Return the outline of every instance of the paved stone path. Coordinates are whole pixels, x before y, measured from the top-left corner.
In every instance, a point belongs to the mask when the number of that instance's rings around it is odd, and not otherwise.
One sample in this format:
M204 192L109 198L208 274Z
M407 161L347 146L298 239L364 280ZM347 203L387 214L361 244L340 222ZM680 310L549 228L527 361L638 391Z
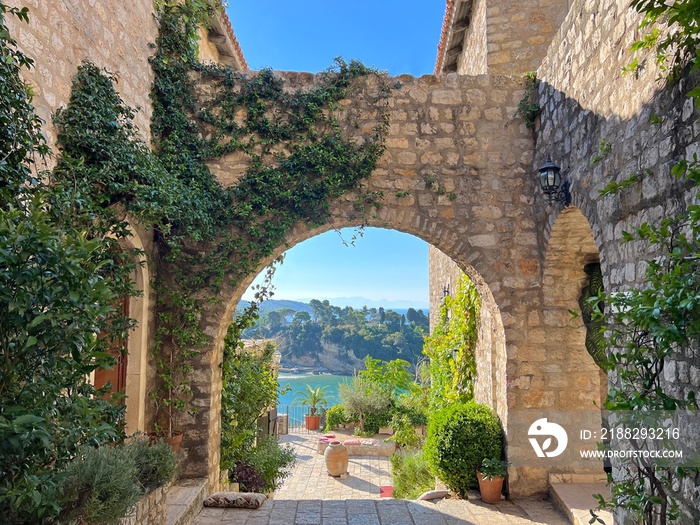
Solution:
M297 452L298 460L292 475L270 500L257 510L204 508L195 520L194 525L486 525L567 525L568 521L549 502L538 499L503 501L497 505L483 504L476 493L467 500L448 499L435 503L380 498L378 487L391 484L389 458L367 457L350 457L348 479L340 480L328 477L323 464L323 456L316 452L316 435L288 435L281 440L292 444Z

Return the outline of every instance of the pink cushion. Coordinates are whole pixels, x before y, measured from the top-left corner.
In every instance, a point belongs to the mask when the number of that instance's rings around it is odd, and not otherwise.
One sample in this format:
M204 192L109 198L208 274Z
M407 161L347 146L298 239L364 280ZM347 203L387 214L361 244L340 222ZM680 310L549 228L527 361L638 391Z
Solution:
M346 440L342 443L345 445L358 445L360 444L360 440L358 439L348 439L350 440Z
M329 433L327 434L325 434L321 437L331 439L336 437L335 434Z
M318 443L329 443L330 441L330 439L325 437L321 437L318 439Z

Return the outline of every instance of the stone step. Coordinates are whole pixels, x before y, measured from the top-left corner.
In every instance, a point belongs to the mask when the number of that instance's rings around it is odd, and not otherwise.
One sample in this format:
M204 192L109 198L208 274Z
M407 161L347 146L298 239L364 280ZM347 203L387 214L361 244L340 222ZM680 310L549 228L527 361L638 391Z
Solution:
M606 499L610 499L610 488L604 483L598 482L596 483L550 483L551 488L550 493L552 501L574 525L588 525L592 517L590 511L596 509L598 505L597 500L593 498L593 494L602 494ZM596 511L598 516L606 525L613 525L613 515L607 510Z
M180 480L175 484L170 487L166 494L166 525L191 525L196 517L203 508L203 501L208 495L208 480L205 478L195 478L191 479Z

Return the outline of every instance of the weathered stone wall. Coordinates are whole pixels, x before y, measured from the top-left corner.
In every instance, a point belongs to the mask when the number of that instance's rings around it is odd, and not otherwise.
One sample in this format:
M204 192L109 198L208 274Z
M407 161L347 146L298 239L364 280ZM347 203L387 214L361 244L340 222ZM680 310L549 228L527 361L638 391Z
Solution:
M439 249L470 275L486 294L491 294L494 306L494 328L501 325L514 360L520 351L528 352L527 325L518 321L538 304L539 263L537 257L537 235L532 217L532 197L526 194L529 189L532 143L532 135L521 120L513 118L516 106L525 89L523 79L498 76L451 76L399 77L402 86L389 101L390 126L386 151L364 190L384 192L384 205L368 219L369 225L394 229L420 237ZM226 324L236 303L254 276L234 289L222 290L220 298L230 300L227 306L210 304L204 314L205 330L214 340L211 374L218 374L218 365ZM507 422L509 387L507 383L505 345L501 344L499 354L492 352L488 361L493 379L484 386L506 426ZM361 222L353 206L354 198L350 195L337 202L333 209L334 223L315 230L300 225L273 256L294 245L333 227L354 226ZM363 108L362 103L373 96L361 93L342 105L344 129L371 129L377 113ZM236 155L211 163L213 170L225 185L233 184L244 171L247 160L244 155ZM194 381L195 399L214 410L219 404L220 388L215 381ZM212 445L208 452L200 443L193 441L184 445L198 461L188 462L193 469L203 464L199 459L203 453L211 461L217 447ZM189 422L193 431L201 433L210 423L211 415L204 410ZM284 74L296 88L314 80L308 74ZM210 431L210 440L217 440L219 436Z
M698 116L685 92L696 83L686 79L675 85L667 86L657 80L659 72L652 57L639 57L643 67L635 74L622 75L621 69L633 59L629 47L638 37L639 14L630 9L626 1L595 2L575 0L538 73L540 81L539 102L542 107L534 168L541 164L549 153L571 180L573 204L588 221L599 256L607 292L643 286L645 266L639 262L654 256L642 243L622 244L622 232L651 221L674 215L687 206L695 197L683 183L670 175L670 167L680 159L689 158L700 149ZM584 243L568 234L570 212L545 208L544 197L537 201L537 223L544 226L540 239L541 253L548 258L572 243ZM682 355L665 368L664 379L669 391L681 397L700 386L700 361L696 355ZM602 197L598 192L609 180L621 180L640 171L644 175L639 185L618 195ZM697 508L700 502L694 480L686 479L681 487L682 505ZM562 331L556 329L545 332L545 343L562 336ZM560 351L570 352L570 344L563 344ZM657 115L661 123L653 124L651 115ZM568 231L564 236L556 234L558 230Z
M160 487L148 493L140 499L131 515L121 520L121 525L165 525L166 521L166 498L167 486L165 487Z
M200 40L199 41L199 60L204 63L209 62L220 62L220 54L215 44L209 40L208 35L209 31L204 28L200 28L198 32Z
M155 42L157 31L152 0L134 0L127 2L120 0L73 0L69 2L30 0L7 0L7 5L30 8L28 25L11 16L6 19L12 35L18 42L20 49L35 61L35 67L26 74L26 80L34 87L36 94L33 102L40 117L49 123L56 109L67 104L73 76L82 61L87 60L118 75L119 82L116 87L127 105L141 108L134 120L145 139L149 140L151 107L149 96L153 75L147 58L153 53L148 44ZM45 132L50 145L55 146L55 133L52 126L45 126Z
M476 75L488 73L488 56L487 39L486 6L487 0L474 0L468 28L464 38L462 54L458 60L457 70L458 74L465 75Z
M540 63L568 11L570 0L486 0L485 26L487 33L487 65L489 74L504 74L515 75L536 69Z
M454 296L457 284L464 274L454 261L434 246L430 245L428 251L429 281L429 309L430 331L432 332L439 319L440 306L441 306L445 293Z

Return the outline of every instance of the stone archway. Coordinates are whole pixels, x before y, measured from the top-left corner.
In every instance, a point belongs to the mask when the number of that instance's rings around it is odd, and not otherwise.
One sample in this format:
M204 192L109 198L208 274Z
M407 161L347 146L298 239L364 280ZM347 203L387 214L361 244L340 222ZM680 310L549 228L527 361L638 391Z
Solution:
M447 228L439 228L434 220L423 220L408 211L395 208L386 208L381 211L375 219L370 221L370 226L387 227L417 236L437 247L455 261L476 283L490 307L485 311L497 313L497 318L489 320L492 326L503 327L496 353L485 348L483 356L488 356L479 371L484 380L484 399L479 400L492 404L506 426L508 420L509 382L506 378L506 368L512 359L507 352L517 355L517 349L527 346L527 326L520 327L516 319L526 317L529 306L537 302L538 263L514 265L515 271L506 261L518 261L534 248L495 242L484 251L469 244L469 238ZM226 300L226 304L209 304L204 314L207 332L216 343L203 355L193 379L196 403L200 411L189 423L187 433L198 440L183 447L188 457L185 467L191 476L209 476L213 485L218 478L221 379L219 366L225 333L237 303L255 275L251 276L235 288L223 292L219 299ZM353 221L339 219L317 230L299 226L282 246L265 262L269 262L288 248L334 227L353 226ZM507 276L498 270L506 266L512 271Z
M148 409L147 402L148 368L148 344L152 321L150 313L151 305L151 277L149 260L145 256L138 261L132 276L135 289L140 291L141 295L131 297L129 301L129 308L130 316L136 320L136 325L129 335L127 348L129 357L126 372L126 428L127 434L147 431L146 422ZM134 248L144 253L149 243L148 238L145 233L130 225L131 236L123 244L129 248Z
M541 264L533 202L534 182L531 171L533 149L532 134L522 121L513 117L525 87L523 79L495 76L464 77L449 75L442 77L398 77L403 86L388 100L390 126L383 157L362 190L383 194L382 206L365 218L367 225L393 229L417 236L445 253L472 277L477 276L477 284L493 297L494 312L500 312L496 326L503 331L498 359L490 359L490 377L499 376L485 387L485 398L496 405L506 433L509 423L508 411L528 402L522 394L518 363L540 351L530 333L541 327L542 319L533 319L529 312L540 309ZM200 413L180 420L186 435L182 448L184 477L208 477L213 488L218 480L222 343L236 303L254 275L235 286L225 285L214 299L205 303L200 325L213 342L209 348L200 353L192 379L193 401ZM260 261L259 269L290 246L328 229L358 224L354 195L349 194L336 201L332 209L332 222L314 230L299 224L267 261ZM210 163L210 168L224 186L234 185L245 169L247 159L239 153ZM348 117L340 123L360 130L372 124L374 115L361 109L362 94L341 104ZM314 80L312 75L286 74L294 87ZM511 493L518 493L517 483L511 486ZM546 473L537 474L546 481Z
M549 361L565 360L566 366L560 369L557 378L550 377L554 370L548 372L544 379L547 384L561 384L564 390L556 392L556 405L562 409L577 408L594 403L600 408L607 392L607 376L596 364L585 348L586 329L581 317L574 318L569 311L579 311L579 299L582 289L589 282L583 268L590 263L601 263L600 254L587 219L577 207L564 208L557 217L550 233L545 262L543 280L543 314L548 334L543 346Z
M504 423L507 422L506 363L505 336L499 307L488 283L480 273L480 269L466 262L466 258L458 256L455 251L443 247L448 257L453 257L456 263L474 282L482 297L482 332L477 350L477 359L478 363L476 391L478 401L492 406ZM222 359L223 339L236 306L256 275L251 275L234 289L222 316L216 338L215 355L206 361L211 365L212 382L200 383L198 387L211 387L211 416L217 419L210 421L212 432L209 437L210 454L216 455L216 464L218 464L220 422L218 414L220 410L221 380L218 365ZM309 239L333 229L357 226L356 223L337 221L333 223L313 229L298 227L285 245L279 247L265 262L270 263L285 251ZM403 228L391 228L402 232L414 235L424 240L435 239L425 231L407 226ZM370 222L370 226L386 228L388 224L394 224L390 211L382 217L387 220ZM413 220L405 224L414 224Z
M601 264L601 255L588 219L579 208L572 206L563 210L556 218L550 233L543 278L544 315L550 317L553 338L547 341L547 355L564 357L567 364L562 370L562 382L566 382L567 394L560 393L556 404L563 410L574 408L598 412L605 402L608 386L607 373L598 366L586 348L586 329L582 316L573 318L570 311L580 313L580 299L583 288L589 284L590 278L585 271L586 266L593 263ZM600 471L595 471L593 475L599 475Z
M126 354L119 355L117 365L110 369L93 371L92 380L96 386L101 387L109 381L112 386L112 391L121 391L125 396L125 433L130 435L147 430L146 425L148 408L147 403L149 333L151 329L151 278L149 261L145 254L149 242L146 233L129 222L128 227L130 236L119 240L119 247L125 251L137 250L141 255L135 262L135 266L130 278L139 294L123 298L120 302L124 315L135 320L134 326L130 331L125 342Z
M595 462L582 462L578 452L596 445L578 439L580 428L599 428L601 423L601 408L607 392L607 377L588 352L585 345L586 329L581 316L575 316L571 312L579 312L579 298L589 279L583 268L589 263L600 263L601 259L589 222L577 207L571 206L561 210L553 221L544 258L540 307L528 313L528 324L535 326L529 333L530 341L536 344L537 352L514 360L509 356L509 363L518 363L517 381L521 402L517 404L521 410L509 413L518 433L511 451L517 468L513 470L513 478L522 480L523 494L545 492L551 482L597 482L604 477L602 461L597 467ZM526 439L529 425L540 417L547 417L548 421L562 424L568 432L568 445L563 460L538 460Z

